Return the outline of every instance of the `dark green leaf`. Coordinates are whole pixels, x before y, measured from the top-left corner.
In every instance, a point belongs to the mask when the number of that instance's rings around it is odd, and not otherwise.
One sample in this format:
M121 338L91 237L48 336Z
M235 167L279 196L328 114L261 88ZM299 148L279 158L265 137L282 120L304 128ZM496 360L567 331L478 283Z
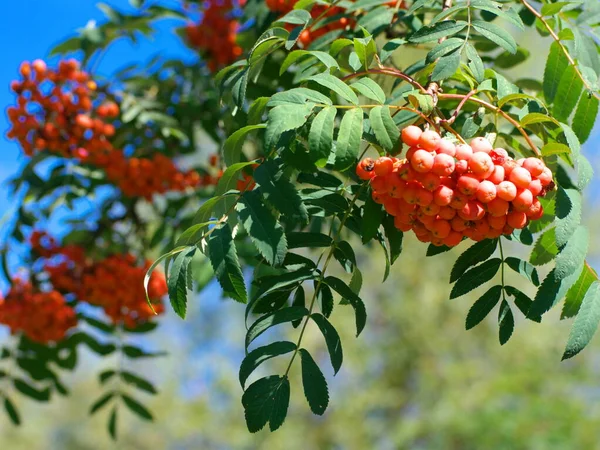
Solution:
M305 103L303 104L286 104L274 107L269 111L268 116L267 127L265 133L265 143L268 149L275 146L284 132L296 129L305 124L315 106L315 103Z
M356 105L359 103L358 98L351 88L348 85L338 78L331 75L327 73L323 73L316 75L312 76L307 79L309 81L313 81L333 91L341 97L351 103Z
M459 279L469 268L479 263L487 260L495 251L498 243L497 239L487 239L476 243L459 256L452 269L450 277L450 282L452 283Z
M539 284L539 279L536 268L526 261L513 257L506 257L505 262L511 269L520 274L526 278L536 286L540 285Z
M463 30L467 26L467 22L463 21L446 20L438 23L430 27L425 26L420 29L411 36L409 37L409 41L413 43L422 43L435 41L441 38L446 38Z
M381 205L375 202L370 195L367 198L363 207L361 232L363 245L371 240L377 233L384 217L384 213Z
M530 258L531 264L538 266L546 264L553 260L558 253L558 249L556 242L555 228L551 228L547 230L539 237L534 246Z
M501 345L504 345L510 338L513 332L514 328L514 317L510 306L506 300L503 300L500 307L499 312L498 318L499 330L499 340Z
M390 263L393 265L402 251L403 237L403 232L394 226L394 218L389 215L385 215L383 219L383 225L385 233L389 244L390 252Z
M491 288L476 301L471 308L466 318L466 329L468 330L479 324L492 310L500 300L502 290L502 286L498 285Z
M185 318L187 306L187 292L188 288L187 279L187 275L188 267L195 253L196 249L195 247L190 247L177 255L170 268L167 282L169 298L174 311L182 318Z
M272 358L289 353L297 349L296 344L288 341L278 341L265 346L259 347L247 354L241 364L239 372L239 380L242 387L244 387L247 379L256 368L264 362Z
M156 394L157 392L156 388L148 381L144 379L133 373L126 371L122 371L120 374L122 379L126 382L134 386L139 389L152 394Z
M141 418L149 421L153 421L153 417L150 411L138 401L131 397L126 394L121 394L122 399L124 403L130 410Z
M232 232L228 224L226 223L220 227L213 230L208 240L209 258L215 274L215 276L222 288L224 294L239 302L246 303L247 299L246 289L243 276L237 254L236 248L232 236Z
M19 426L21 423L21 419L19 414L14 404L9 398L5 396L4 399L4 407L6 412L9 417L9 418L14 425Z
M110 400L114 398L115 394L114 392L108 392L100 397L91 407L90 410L90 414L93 414L98 411L103 407L108 404Z
M16 389L24 395L38 401L42 402L46 402L50 400L50 395L51 393L48 387L41 389L37 388L18 378L13 378L13 384Z
M229 136L223 144L223 156L225 164L229 166L239 162L242 148L248 134L253 131L266 128L266 124L258 124L254 125L249 125L239 129Z
M248 329L245 342L246 348L259 336L273 326L284 323L303 318L310 312L304 307L291 306L279 310L261 317Z
M485 37L511 53L515 53L517 50L517 45L514 39L509 32L498 26L492 23L479 20L472 21L472 27Z
M431 77L432 81L438 81L443 80L449 78L456 73L460 66L461 60L461 53L457 51L450 54L442 57L436 62Z
M573 130L581 142L587 141L595 122L598 112L599 106L599 102L596 96L589 92L585 91L580 98L575 115L573 119Z
M269 421L270 430L274 431L282 425L286 417L289 404L290 390L289 380L286 376L282 377L278 376L269 376L258 380L247 388L242 397L242 404L244 408L247 426L249 431L253 433L260 431Z
M342 364L343 358L343 352L340 338L337 332L333 326L323 315L317 313L311 314L311 319L315 322L323 334L329 353L332 365L334 370L334 374L337 374Z
M288 246L288 249L301 248L310 248L329 247L332 243L332 239L327 235L321 233L305 232L290 232L286 234Z
M365 305L360 297L350 289L348 285L338 278L329 275L324 281L329 286L335 290L342 298L352 305L355 311L356 322L357 336L362 332L366 323L366 318L367 318Z
M283 262L287 249L287 242L282 228L269 209L265 206L264 201L256 190L245 192L236 207L241 223L259 252L264 257L268 264L275 266L280 266Z
M321 305L321 311L325 317L330 317L334 306L334 302L333 295L330 288L325 284L321 283L318 290L317 295L318 295L318 299Z
M471 269L462 275L456 282L450 294L450 299L454 299L463 295L480 286L493 278L500 267L502 261L498 258L493 258Z
M115 441L117 440L117 410L116 406L114 406L109 417L108 428L109 433L112 439Z
M386 96L382 88L376 82L369 78L364 77L355 82L350 85L351 88L355 90L362 95L377 102L381 104L385 103L386 99Z
M325 411L329 402L329 395L326 380L318 366L313 359L309 352L304 349L300 349L299 352L301 357L302 369L302 379L305 396L313 413L321 416Z

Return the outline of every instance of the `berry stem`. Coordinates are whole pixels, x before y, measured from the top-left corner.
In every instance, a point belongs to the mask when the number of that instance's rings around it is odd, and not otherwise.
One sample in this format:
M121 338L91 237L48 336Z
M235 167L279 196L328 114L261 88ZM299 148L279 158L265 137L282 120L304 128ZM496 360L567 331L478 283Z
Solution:
M521 3L541 22L558 45L562 51L577 75L581 80L588 91L592 93L592 95L598 99L600 99L600 95L592 88L579 69L575 61L570 54L568 50L562 43L559 37L550 25L536 9L526 0L521 0Z
M328 253L318 280L313 293L309 307L309 313L305 318L296 344L296 348L285 371L284 377L287 377L294 361L300 348L310 317L315 306L318 293L325 277L325 273L334 253L336 246L335 240L328 249ZM353 197L349 206L340 222L336 235L339 236L345 223L349 216L358 198L367 184L363 184ZM324 252L320 255L323 256Z
M519 131L526 141L537 157L541 157L540 151L520 124L508 114L500 108L492 104L473 96L469 96L467 101L478 104L500 115L515 127ZM440 100L462 100L469 95L463 94L451 94L437 93Z

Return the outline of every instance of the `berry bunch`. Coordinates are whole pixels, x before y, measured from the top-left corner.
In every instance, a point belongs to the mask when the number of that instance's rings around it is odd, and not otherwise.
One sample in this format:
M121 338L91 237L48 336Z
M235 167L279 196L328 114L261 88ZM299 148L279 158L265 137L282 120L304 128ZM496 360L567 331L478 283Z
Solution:
M236 5L233 0L210 0L207 7L203 12L202 18L196 23L189 23L185 29L188 42L192 47L197 48L204 52L209 69L214 72L218 69L231 63L243 54L243 50L237 43L237 34L240 26L237 20L234 18L232 13L236 7Z
M402 131L402 141L409 146L405 159L384 156L374 160L366 158L357 165L357 174L361 179L370 180L372 198L394 217L395 226L402 231L413 230L419 240L437 245L457 246L466 237L476 241L511 234L514 229L522 229L532 220L542 218L543 209L538 197L542 197L554 187L551 170L538 158L526 158L515 160L502 148L495 148L484 138L476 138L469 144L456 145L431 130L423 131L415 126L409 126Z
M157 152L148 158L128 158L120 151L115 151L110 158L102 161L109 180L119 187L125 196L132 197L143 197L149 201L154 194L160 194L170 191L182 191L189 187L196 187L204 181L196 171L181 172L171 159Z
M135 257L129 253L125 255L113 255L103 260L96 262L86 269L81 279L81 287L77 295L81 299L94 305L101 306L114 323L121 323L131 328L150 319L155 314L147 303L144 288L144 277L152 262L146 260L143 266L137 266ZM156 314L162 313L164 309L161 299L167 292L165 276L161 273L156 271L152 274L148 287L148 292Z
M48 275L50 283L56 291L65 294L72 294L78 300L102 307L108 316L116 323L122 323L131 328L148 320L154 313L147 303L144 288L144 277L151 264L147 259L142 266L137 264L137 258L131 254L117 254L98 260L86 257L84 248L76 245L58 246L55 240L43 232L33 231L30 240L34 253L44 259L44 270ZM154 270L147 289L156 314L164 311L161 299L167 292L166 280L163 274Z
M66 302L64 297L56 290L46 292L38 291L29 283L16 278L5 299L0 298L0 322L8 326L13 334L21 332L33 341L44 344L62 340L69 329L77 325L77 318L74 310Z
M98 155L112 152L112 147L108 139L115 134L115 127L106 120L116 117L119 113L119 107L98 93L96 84L87 73L81 70L79 64L75 59L60 61L56 70L48 68L44 61L36 59L33 63L23 62L19 70L23 80L11 82L11 88L17 95L17 105L6 110L12 127L7 134L8 138L18 140L25 154L30 156L37 152L45 150L66 157L76 157L85 162Z

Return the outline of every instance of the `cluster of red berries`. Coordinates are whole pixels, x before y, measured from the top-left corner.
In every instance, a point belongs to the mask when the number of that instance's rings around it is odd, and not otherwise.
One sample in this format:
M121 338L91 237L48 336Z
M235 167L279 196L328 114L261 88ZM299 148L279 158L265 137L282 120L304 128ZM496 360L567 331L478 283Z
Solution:
M56 70L48 68L44 61L36 59L33 63L23 62L20 67L21 81L14 80L11 84L11 90L17 94L17 105L6 110L12 126L7 135L10 139L17 139L26 155L30 156L37 152L45 150L66 157L75 157L92 162L94 156L112 151L112 147L108 139L115 134L115 127L106 120L114 118L119 115L119 108L116 103L108 101L96 92L97 86L88 74L80 69L80 65L75 59L60 61Z
M336 6L332 7L327 5L321 5L315 4L312 8L310 12L313 19L321 17L327 22L317 29L307 29L303 30L299 37L299 41L306 47L310 45L313 41L327 33L336 30L342 30L355 23L354 19L346 17L341 17L337 20L328 19L341 14L345 11L342 7ZM293 9L298 0L267 0L266 3L269 10L285 15ZM289 32L298 25L290 24L284 25Z
M165 276L160 272L154 271L150 279L148 287L148 294L153 304L154 312L147 302L143 284L144 276L151 265L151 261L145 261L144 266L138 266L136 259L132 254L113 255L93 264L85 270L81 279L81 288L77 294L79 298L102 308L114 323L122 323L126 326L131 328L150 319L155 313L160 314L165 310L161 299L167 292Z
M233 0L209 0L208 5L204 10L201 19L196 23L189 23L186 27L187 40L192 47L200 49L204 53L209 69L214 72L221 67L230 64L242 55L243 50L237 43L237 34L240 26L237 20L233 16L233 12L237 6ZM240 7L244 2L239 2Z
M0 323L7 325L13 334L21 332L33 341L44 344L62 340L69 329L77 325L77 318L74 310L66 302L62 294L55 290L46 292L37 290L29 283L16 278L10 290L4 299L0 298Z
M98 260L86 257L84 248L76 245L58 246L55 240L44 232L34 231L30 237L33 253L45 259L44 270L49 275L49 280L55 290L64 294L73 294L78 300L102 307L114 323L122 323L131 328L150 319L155 314L147 303L143 282L146 273L152 262L147 260L140 266L133 254L117 254ZM156 313L162 313L164 309L161 299L168 292L164 274L154 270L149 282L148 292Z
M538 197L542 197L554 187L551 170L538 158L526 158L515 160L502 148L495 148L484 138L476 138L469 144L455 144L431 130L423 131L414 125L402 130L402 140L409 148L404 159L383 156L374 161L368 157L357 165L357 174L361 179L370 180L372 198L394 217L395 226L402 231L413 230L419 240L437 245L457 246L466 237L476 241L510 234L516 229L523 229L529 221L542 218L543 209Z

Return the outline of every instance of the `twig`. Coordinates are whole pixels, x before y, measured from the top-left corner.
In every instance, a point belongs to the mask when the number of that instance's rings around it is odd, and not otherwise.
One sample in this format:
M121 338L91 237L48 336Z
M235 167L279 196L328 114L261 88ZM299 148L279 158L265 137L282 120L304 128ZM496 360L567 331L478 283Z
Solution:
M477 91L476 90L472 90L468 94L467 93L461 101L452 115L449 119L442 119L441 122L450 125L455 121L458 116L464 105L473 95L477 93Z
M351 79L365 75L372 74L379 74L391 76L402 79L415 87L420 90L424 93L426 93L426 89L417 81L408 75L397 69L390 67L382 67L378 69L370 69L367 73L367 71L358 72L350 74L342 78L342 81L346 81Z
M538 19L539 19L562 51L577 75L580 78L587 90L591 92L594 97L600 100L600 95L591 87L577 66L575 61L570 54L567 48L561 43L560 39L553 29L538 11L526 0L521 0L522 4Z
M500 115L515 127L519 131L536 155L536 156L540 157L541 155L540 151L520 124L508 114L500 108L476 97L470 96L466 101L478 104ZM463 100L468 95L458 94L444 94L440 93L438 96L440 100Z

